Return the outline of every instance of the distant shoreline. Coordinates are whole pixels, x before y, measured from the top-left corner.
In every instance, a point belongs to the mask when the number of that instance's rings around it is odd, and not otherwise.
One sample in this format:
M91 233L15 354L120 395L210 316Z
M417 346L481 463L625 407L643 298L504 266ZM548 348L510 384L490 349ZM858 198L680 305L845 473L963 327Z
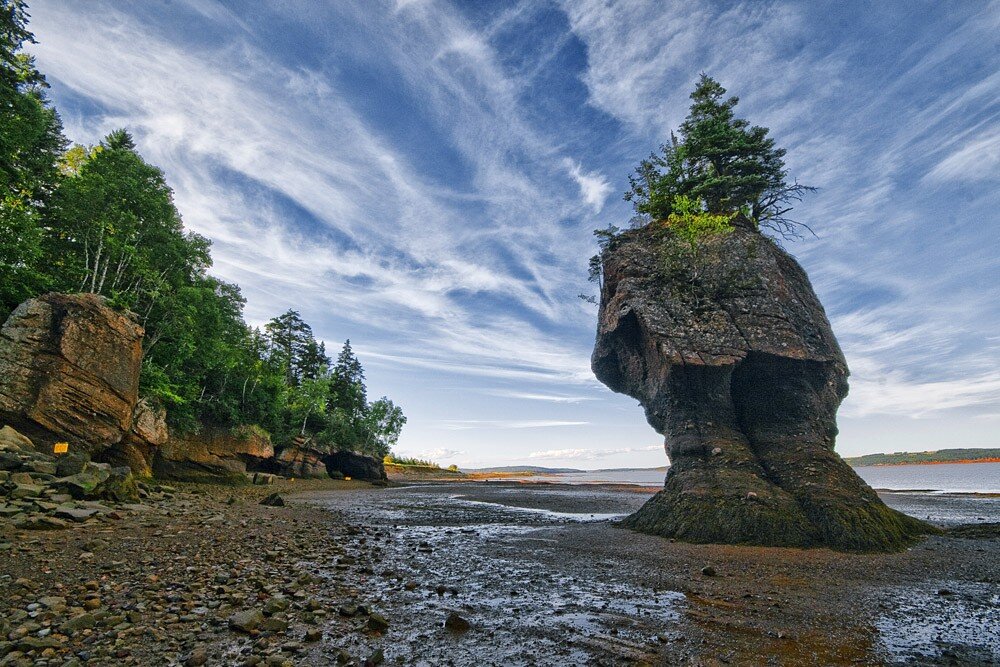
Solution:
M908 461L875 463L853 463L849 460L846 461L853 467L889 467L923 465L967 464L992 463L1000 463L1000 457L990 457L988 458L948 460L926 461Z

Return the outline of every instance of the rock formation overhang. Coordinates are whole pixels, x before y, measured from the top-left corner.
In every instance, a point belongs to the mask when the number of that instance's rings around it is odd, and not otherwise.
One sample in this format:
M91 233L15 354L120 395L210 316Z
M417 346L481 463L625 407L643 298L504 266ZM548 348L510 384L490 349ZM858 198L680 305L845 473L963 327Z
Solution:
M671 463L664 489L624 523L641 531L693 541L788 546L824 546L853 551L880 551L900 549L931 527L892 510L835 454L836 412L847 391L848 368L825 313L802 267L773 241L745 226L700 242L696 251L680 247L663 226L655 224L623 234L602 254L603 276L597 338L591 366L599 379L615 391L632 396L643 405L648 422L664 436Z

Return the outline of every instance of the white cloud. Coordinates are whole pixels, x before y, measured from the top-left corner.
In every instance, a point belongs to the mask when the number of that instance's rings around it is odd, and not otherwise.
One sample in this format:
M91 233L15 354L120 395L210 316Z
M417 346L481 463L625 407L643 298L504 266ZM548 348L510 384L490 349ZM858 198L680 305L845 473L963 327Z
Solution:
M92 142L114 127L128 125L145 156L165 169L187 226L214 239L215 272L241 284L248 297L248 316L257 322L292 305L308 313L332 313L383 333L367 344L374 356L465 373L546 378L592 384L585 351L508 312L510 300L547 323L584 322L585 315L569 296L584 274L590 238L566 239L556 222L576 207L575 196L542 190L535 172L560 169L562 158L522 116L516 99L518 83L504 76L489 45L448 8L434 3L401 5L394 17L371 7L303 7L303 12L353 12L384 39L376 47L422 96L428 109L471 163L475 190L457 194L429 181L360 117L342 90L318 73L283 65L245 33L217 46L195 48L164 37L111 4L97 4L84 14L62 5L35 8L34 26L40 37L39 62L52 80L107 107L105 115L65 119L71 137ZM459 204L467 198L484 203L492 220L489 226L469 225ZM308 211L321 225L307 232L284 212L282 198ZM198 11L207 19L223 19L222 10L215 5ZM498 246L513 256L514 268L499 262ZM483 295L474 308L463 304L460 295ZM233 186L226 171L249 180L249 185ZM504 138L490 148L483 146L485 136ZM567 249L553 262L551 247ZM481 307L488 299L498 303L493 309ZM402 321L409 335L397 336Z
M605 201L613 188L604 175L597 172L584 172L580 164L566 157L563 163L571 176L580 188L580 194L585 203L592 207L595 213L599 213L603 209Z
M417 451L412 451L402 450L397 453L401 456L436 462L455 458L466 454L466 452L447 448L438 448L434 449Z
M943 159L926 175L925 180L938 182L947 181L959 181L969 183L1000 180L1000 130L989 134L978 136L957 148Z
M538 451L529 454L527 459L562 459L593 460L623 454L652 451L663 451L663 445L652 445L644 447L640 447L609 449L592 449L578 448Z
M535 420L442 420L437 427L447 430L499 429L528 429L576 426L583 426L591 423L586 421Z
M510 390L492 389L487 389L482 392L494 396L523 400L573 404L588 401L599 400L595 397L589 397L585 396L527 392Z

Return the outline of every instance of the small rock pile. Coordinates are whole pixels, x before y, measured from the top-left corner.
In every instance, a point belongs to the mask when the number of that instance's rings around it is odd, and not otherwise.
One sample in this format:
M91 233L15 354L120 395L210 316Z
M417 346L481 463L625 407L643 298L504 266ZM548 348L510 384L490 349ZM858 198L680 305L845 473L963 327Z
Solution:
M152 489L138 483L128 467L113 467L109 464L92 462L83 454L68 454L56 457L36 451L32 441L9 426L4 426L0 431L0 538L17 530L41 530L64 529L114 514L116 504L136 503L142 495L148 496Z

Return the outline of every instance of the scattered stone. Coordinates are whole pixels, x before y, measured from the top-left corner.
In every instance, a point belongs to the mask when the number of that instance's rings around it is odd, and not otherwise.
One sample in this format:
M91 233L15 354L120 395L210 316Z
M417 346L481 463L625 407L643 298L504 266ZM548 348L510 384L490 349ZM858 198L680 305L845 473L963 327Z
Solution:
M201 667L208 662L208 655L207 650L203 647L196 647L190 654L184 662L185 667Z
M54 516L58 518L68 520L77 523L81 523L86 521L99 513L96 509L88 508L59 507L54 511Z
M383 616L376 612L371 612L368 619L367 627L371 632L381 633L386 631L389 627L389 621Z
M444 623L445 628L454 632L467 632L471 627L469 621L455 612L450 612Z
M229 629L246 633L251 633L258 629L264 620L264 615L260 610L252 609L238 612L229 617L228 622Z
M15 523L15 527L22 530L56 530L69 528L70 524L60 519L53 517L41 515L33 515Z
M275 614L286 610L289 608L290 602L287 598L282 597L273 597L266 602L262 612L267 616L271 616Z
M45 487L38 485L27 483L19 483L9 493L9 497L13 499L31 498L35 498L39 497L44 493Z
M65 622L59 629L66 634L72 634L81 630L94 628L97 622L96 617L90 613L82 613Z
M259 629L267 632L282 633L287 631L289 627L289 621L275 617L271 617L269 618L265 618L259 625Z
M276 493L272 493L265 498L259 503L262 505L276 507L285 506L285 500L280 494Z

